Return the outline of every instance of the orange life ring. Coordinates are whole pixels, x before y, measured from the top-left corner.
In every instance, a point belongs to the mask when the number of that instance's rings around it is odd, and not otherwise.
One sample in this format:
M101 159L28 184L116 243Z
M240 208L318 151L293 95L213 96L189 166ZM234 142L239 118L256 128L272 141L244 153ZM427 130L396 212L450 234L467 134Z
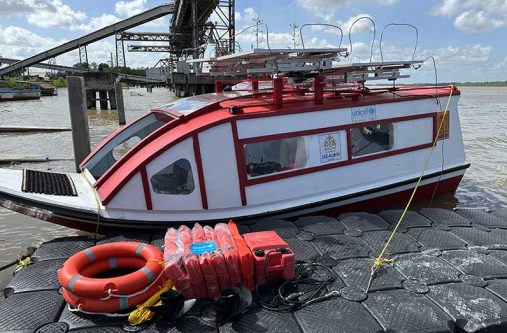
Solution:
M66 261L58 274L59 281L64 288L74 295L87 298L104 298L110 294L127 295L135 293L153 283L161 275L163 258L161 251L157 248L151 245L138 242L115 242L92 247L75 254ZM132 273L121 276L109 278L94 278L98 273L117 268L140 268Z
M73 308L88 312L97 313L109 313L121 311L135 306L145 301L154 294L160 290L164 282L162 278L159 278L150 288L141 294L130 297L112 297L105 299L83 297L75 294L64 288L62 292L64 298L69 305ZM110 260L106 259L104 260L95 262L83 269L82 274L93 276L110 270ZM142 268L146 262L141 258L120 258L122 257L116 259L115 268L121 269L130 268Z

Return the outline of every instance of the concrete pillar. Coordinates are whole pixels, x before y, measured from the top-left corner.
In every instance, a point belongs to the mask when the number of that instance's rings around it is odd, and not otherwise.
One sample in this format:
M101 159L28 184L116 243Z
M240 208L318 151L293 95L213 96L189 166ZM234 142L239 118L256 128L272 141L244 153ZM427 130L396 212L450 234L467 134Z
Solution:
M90 140L88 120L87 116L86 95L84 87L84 80L82 77L72 76L67 76L68 88L68 97L70 114L72 131L73 145L76 169L77 172L80 172L79 164L90 154Z
M105 90L101 90L99 91L100 105L100 109L103 110L108 110L108 103L107 91Z
M117 102L115 89L112 89L108 91L108 96L110 104L111 111L112 110L116 110L117 108Z
M115 82L114 88L115 87L116 102L118 113L119 126L120 125L125 125L126 123L125 110L124 106L123 93L122 86L121 82Z
M87 90L86 93L86 101L87 109L91 109L96 107L96 100L95 91L91 90Z

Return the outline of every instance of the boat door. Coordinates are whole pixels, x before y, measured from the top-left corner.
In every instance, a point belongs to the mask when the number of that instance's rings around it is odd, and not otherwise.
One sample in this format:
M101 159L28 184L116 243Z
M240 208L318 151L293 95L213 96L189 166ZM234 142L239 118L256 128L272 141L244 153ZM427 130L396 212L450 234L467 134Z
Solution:
M242 196L240 192L240 187L238 173L238 166L236 158L235 142L233 132L233 125L230 123L225 123L206 130L197 135L199 154L195 154L200 158L203 172L203 191L206 195L203 199L204 204L210 209L222 209L242 206Z

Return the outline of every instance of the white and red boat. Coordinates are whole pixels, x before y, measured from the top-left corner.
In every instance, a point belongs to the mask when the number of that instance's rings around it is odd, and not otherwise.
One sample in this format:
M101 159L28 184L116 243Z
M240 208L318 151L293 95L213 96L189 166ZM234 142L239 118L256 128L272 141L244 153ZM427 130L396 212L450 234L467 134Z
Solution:
M457 106L460 93L456 87L400 87L367 89L363 84L369 80L403 78L402 72L422 62L412 61L333 65L328 59L339 55L342 50L258 50L211 59L212 74L243 74L275 77L269 90L260 90L258 80L251 79L247 90L223 92L221 82L216 83L216 93L180 99L156 109L115 132L98 145L81 165L82 173L58 174L26 170L0 169L0 199L4 207L78 229L93 230L98 221L102 227L115 229L136 228L140 229L161 228L173 224L268 218L287 218L327 211L373 210L404 206L421 173L436 138L438 143L425 171L417 195L418 199L455 191L467 168ZM442 118L444 123L441 132L437 133Z

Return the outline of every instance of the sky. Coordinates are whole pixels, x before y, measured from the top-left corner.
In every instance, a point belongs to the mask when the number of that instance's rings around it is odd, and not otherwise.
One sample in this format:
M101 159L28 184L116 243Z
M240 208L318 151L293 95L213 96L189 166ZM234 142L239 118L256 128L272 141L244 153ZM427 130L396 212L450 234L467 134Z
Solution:
M266 48L268 38L270 48L301 48L299 29L303 24L320 23L338 25L345 32L341 46L350 49L349 30L352 43L352 53L344 62L369 61L373 39L373 60L381 60L380 39L382 34L382 55L385 60L407 60L412 58L416 44L415 58L423 60L433 56L436 61L439 82L460 81L507 81L507 0L237 0L235 12L237 33L254 24L257 18L265 24L260 26L259 47ZM11 58L22 59L43 51L166 2L158 0L0 0L0 55ZM305 26L301 32L306 47L340 47L340 34L338 29L328 26ZM88 46L89 62L103 63L108 61L115 50L114 38L108 38ZM127 65L131 67L153 67L159 59L168 56L162 53L126 53ZM412 70L410 82L435 82L433 62L429 59L419 70ZM132 29L136 31L155 32L168 32L169 16ZM243 51L248 50L256 45L257 41L253 29L247 29L236 37ZM79 62L78 52L74 51L57 57L56 62L63 65L72 65ZM368 19L361 19L350 28L355 19L366 16L374 20L376 29ZM413 27L392 25L385 27L391 23L407 23L417 27L417 32Z

